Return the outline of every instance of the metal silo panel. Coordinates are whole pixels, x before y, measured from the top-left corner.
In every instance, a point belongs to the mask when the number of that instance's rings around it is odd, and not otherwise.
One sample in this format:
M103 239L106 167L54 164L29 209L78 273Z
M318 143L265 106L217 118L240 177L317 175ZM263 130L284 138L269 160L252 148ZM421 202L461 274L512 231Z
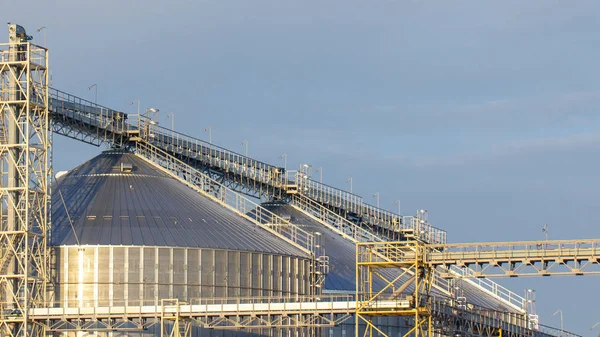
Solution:
M78 249L73 247L68 247L68 255L67 259L68 263L67 267L68 271L67 278L68 286L68 290L67 292L69 301L68 306L71 307L77 307L76 299L78 298L79 282L79 266Z
M176 298L184 300L184 291L186 282L185 273L185 267L186 263L185 258L185 250L180 248L173 248L173 293L171 298Z
M187 264L187 276L188 296L189 300L201 297L200 296L200 289L199 285L200 275L200 270L199 249L189 249L188 253Z
M144 292L143 297L145 305L151 305L155 304L155 293L156 281L155 277L156 265L155 261L156 259L156 248L144 248L144 254L143 271L144 269L143 282Z
M116 218L116 216L115 215L113 222L112 220L112 224L116 224L116 222L120 220L120 235L121 243L124 245L132 245L133 243L132 232L131 230L132 226L131 226L129 217L122 217ZM118 231L118 229L113 229L114 231Z
M282 282L282 257L280 256L273 256L273 268L274 274L272 287L274 295L275 296L281 296L281 292L282 288L281 286Z
M287 256L282 256L281 259L281 285L282 295L286 296L290 294L289 275L289 257Z
M139 305L139 300L140 286L139 282L141 265L140 260L140 250L143 248L137 247L130 247L128 250L128 287L127 291L128 297L128 305Z
M310 261L306 260L305 262L304 260L303 275L304 293L307 294L311 294L310 288L311 286L311 282Z
M123 305L124 295L125 268L125 249L121 247L113 247L113 305Z
M54 255L56 260L56 274L58 283L56 288L55 298L57 302L61 302L63 299L65 293L64 289L65 285L65 277L66 273L64 273L64 269L66 265L65 260L65 255L63 251L64 248L57 247L54 251Z
M167 248L159 248L158 251L158 299L166 299L170 298L169 290L170 286L170 281L172 276L171 255L171 249Z
M240 268L240 253L237 251L227 251L227 274L225 278L224 283L227 287L227 292L225 296L230 297L240 297Z
M109 249L106 247L99 247L98 250L98 300L99 306L109 306L109 285L108 287L109 279Z
M295 288L298 294L305 294L303 286L303 270L304 262L302 259L296 258L295 267L295 271L296 275L295 276L295 284L296 282Z
M251 272L251 280L249 286L252 289L251 294L253 296L262 296L262 284L261 279L263 266L262 268L262 255L258 253L252 253Z
M291 280L291 290L294 294L298 294L299 292L298 271L298 269L299 263L297 258L291 258L290 268Z
M95 252L94 248L90 247L85 247L81 252L81 256L83 259L81 266L83 268L83 272L81 276L81 284L82 288L81 297L81 303L83 307L92 307L94 304L94 262Z
M215 273L214 264L214 250L201 250L201 285L202 283L201 292L201 297L214 297L214 271Z
M272 290L273 278L275 273L273 269L273 255L263 254L262 275L263 273L263 288L262 286L263 291L262 296L272 296L275 294Z
M216 287L214 296L218 298L225 297L227 296L225 286L226 288L227 282L226 276L227 270L227 256L226 251L221 250L217 250L215 253L215 287Z
M252 295L252 293L250 289L251 285L251 253L241 252L240 255L239 267L240 281L240 296L244 297L248 297Z

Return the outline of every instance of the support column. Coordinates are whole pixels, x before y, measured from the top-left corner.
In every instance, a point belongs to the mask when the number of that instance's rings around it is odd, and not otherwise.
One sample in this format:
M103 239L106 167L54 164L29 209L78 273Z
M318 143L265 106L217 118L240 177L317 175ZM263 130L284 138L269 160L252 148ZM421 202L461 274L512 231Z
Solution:
M0 334L11 336L39 336L44 334L43 328L32 323L28 316L29 308L46 306L48 296L47 291L50 269L50 255L47 249L46 239L50 229L50 197L49 188L51 173L51 135L49 117L48 74L48 54L45 48L31 44L24 28L15 24L9 24L9 44L0 44L0 205L2 211L0 226L0 295L4 304L0 310L12 310L14 314L10 321L0 320Z

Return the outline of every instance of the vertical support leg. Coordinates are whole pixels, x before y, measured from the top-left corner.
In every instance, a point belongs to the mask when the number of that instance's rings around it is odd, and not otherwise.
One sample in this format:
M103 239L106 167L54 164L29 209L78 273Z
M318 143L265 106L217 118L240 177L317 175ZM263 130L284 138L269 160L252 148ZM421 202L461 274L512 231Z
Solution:
M0 218L0 295L4 304L1 310L12 310L10 321L4 319L0 320L0 333L9 336L41 336L45 333L42 325L34 324L29 317L29 310L35 307L46 306L48 297L47 293L50 269L50 255L48 251L46 239L50 232L50 214L51 134L49 120L48 69L48 54L46 49L29 43L24 28L14 24L9 24L9 44L0 46L0 117L2 128L0 138L4 139L0 144L0 207L2 211Z

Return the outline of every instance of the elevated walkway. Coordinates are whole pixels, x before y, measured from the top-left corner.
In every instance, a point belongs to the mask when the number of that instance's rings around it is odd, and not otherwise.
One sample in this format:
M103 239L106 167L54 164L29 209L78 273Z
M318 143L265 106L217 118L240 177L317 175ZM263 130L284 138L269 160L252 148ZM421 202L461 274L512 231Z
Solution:
M478 243L460 244L432 245L426 246L432 250L427 253L425 260L428 265L444 268L446 270L460 270L462 278L503 277L535 276L586 275L600 275L600 239L584 239L582 240L564 240ZM405 258L411 258L408 254Z
M29 317L38 324L45 325L50 332L82 331L99 331L98 326L104 326L108 330L118 324L125 326L127 322L141 330L166 319L176 318L202 327L214 329L260 329L271 327L323 327L334 326L347 320L353 315L359 306L365 306L364 302L357 301L350 296L322 296L319 300L309 297L271 298L200 299L191 303L183 303L176 300L166 300L156 305L132 305L124 306L117 304L110 307L80 307L36 308L30 310ZM462 333L473 334L477 331L503 331L504 335L520 337L531 336L541 337L560 336L560 331L546 327L536 331L527 328L528 323L526 315L500 312L476 307L465 307L458 303L442 298L431 298L423 303L442 324L433 329L439 333ZM368 304L369 308L380 312L392 314L399 309L411 307L411 298L372 302ZM287 326L279 323L289 321L284 317L294 317L293 325ZM11 317L2 317L9 322Z
M284 168L268 164L187 135L160 126L148 119L137 116L137 120L130 120L127 114L107 108L55 89L50 89L51 99L50 109L52 114L54 132L95 145L105 143L115 147L129 147L141 141L151 144L189 165L218 180L237 191L257 198L286 199L290 196L300 193L333 212L360 226L364 227L389 240L401 240L407 232L412 231L433 243L442 244L446 242L446 232L432 226L365 203L362 197L310 179L302 172L285 172Z
M101 106L55 89L50 89L52 99L50 107L53 124L53 130L59 134L95 145L107 144L119 148L128 148L157 165L199 191L243 216L251 218L266 229L272 231L308 251L314 251L314 238L302 229L279 217L275 217L241 194L278 200L284 200L321 223L325 224L352 242L379 241L386 239L410 240L415 239L428 243L443 245L446 241L446 233L434 227L418 216L406 217L366 204L361 197L309 179L303 172L286 172L283 168L267 164L189 136L159 126L148 118L137 116L133 118L124 113ZM480 285L480 289L504 301L514 308L521 308L522 298L488 280L477 279L469 281ZM449 290L452 286L451 281L445 281L437 285Z

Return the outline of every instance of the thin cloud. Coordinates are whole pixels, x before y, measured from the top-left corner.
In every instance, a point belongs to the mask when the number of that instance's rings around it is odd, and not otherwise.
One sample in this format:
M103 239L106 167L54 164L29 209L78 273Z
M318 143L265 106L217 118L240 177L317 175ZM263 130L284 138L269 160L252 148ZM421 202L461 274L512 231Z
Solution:
M483 150L468 152L462 152L438 156L415 156L411 157L401 156L387 156L386 160L393 161L399 164L416 168L428 169L429 168L452 167L471 166L478 164L509 160L514 157L530 156L536 154L550 154L560 152L568 152L585 149L594 148L600 149L600 133L585 133L552 138L544 138L529 140L513 141L492 146Z

